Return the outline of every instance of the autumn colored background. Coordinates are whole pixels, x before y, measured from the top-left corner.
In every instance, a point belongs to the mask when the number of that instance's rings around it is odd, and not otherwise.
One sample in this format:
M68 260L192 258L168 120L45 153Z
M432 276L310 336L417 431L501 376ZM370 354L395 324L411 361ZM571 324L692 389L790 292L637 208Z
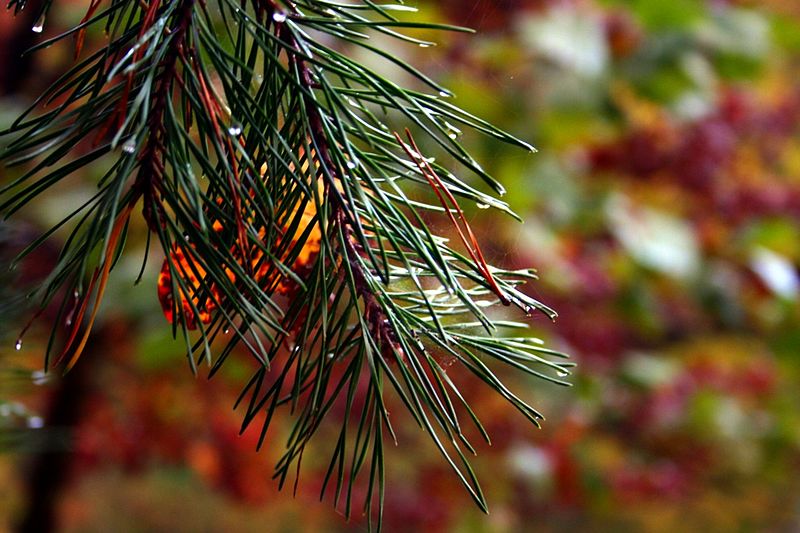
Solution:
M532 142L541 150L534 156L464 131L464 141L509 190L506 200L525 218L524 225L473 205L467 212L490 260L508 267L536 266L542 278L528 289L561 314L555 325L532 317L533 331L578 362L570 389L509 375L511 385L548 417L542 430L533 428L488 389L467 383L465 392L492 436L492 446L480 446L474 463L491 507L489 517L478 512L426 438L405 418L398 447L387 449L386 530L391 531L688 531L797 530L800 524L800 6L795 0L445 0L419 2L420 18L454 22L479 29L478 35L426 34L442 46L423 49L391 43L392 50L454 89L458 104ZM249 374L246 365L229 364L213 381L193 376L161 313L154 288L159 261L152 260L142 283L134 288L140 255L118 266L95 338L69 381L41 374L47 316L14 351L15 338L29 314L20 312L19 289L44 275L58 248L55 242L15 271L0 271L0 530L19 520L32 505L46 505L41 492L54 489L55 515L64 531L360 531L366 528L359 514L348 523L317 495L328 463L326 437L336 436L336 412L318 438L319 456L307 451L296 496L276 490L271 468L282 452L282 421L256 454L259 427L238 436L242 413L230 409ZM19 51L80 21L85 2L58 2L40 34L31 31L30 9L15 20L5 11L0 17L0 124L10 120L70 62L72 50L62 43L20 60ZM3 260L95 187L91 171L0 229ZM103 46L102 33L89 35L90 47Z

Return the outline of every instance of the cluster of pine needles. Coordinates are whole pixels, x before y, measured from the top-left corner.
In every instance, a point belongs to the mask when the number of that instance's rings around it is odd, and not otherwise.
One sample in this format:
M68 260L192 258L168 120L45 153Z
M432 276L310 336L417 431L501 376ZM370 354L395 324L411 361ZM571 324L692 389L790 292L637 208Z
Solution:
M175 336L184 338L193 371L205 363L213 376L230 356L248 352L258 368L239 396L244 429L256 421L262 425L261 443L277 409L289 408L294 424L275 473L282 485L300 464L305 447L332 409L345 413L323 485L349 517L356 480L366 478L365 513L380 525L383 499L385 438L397 441L385 399L392 394L430 437L482 510L487 504L466 457L475 451L461 428L465 419L489 438L446 367L453 361L493 389L537 426L542 416L503 383L494 370L501 365L560 384L571 365L535 338L507 334L526 323L509 319L508 305L524 317L538 311L553 319L556 313L520 289L535 273L489 266L458 202L469 202L515 215L501 197L504 190L461 145L460 130L466 127L532 152L532 147L453 104L449 91L369 37L380 35L394 39L393 47L432 45L408 35L417 30L468 31L454 26L413 21L403 3L284 0L92 0L83 21L68 31L42 40L33 50L71 41L75 62L4 133L1 160L22 170L0 189L0 214L9 218L91 163L106 165L93 196L28 246L17 261L68 228L57 264L31 295L43 308L57 305L60 328L54 326L47 348L46 367L69 368L76 363L90 336L108 281L129 240L133 217L143 217L147 230L142 272L150 255L164 257L156 293ZM369 53L416 79L413 88L404 87L354 58ZM451 222L454 243L430 230L434 218ZM105 46L86 50L87 32L104 32ZM446 157L449 169L422 152L421 145ZM51 1L44 3L35 31L44 29ZM27 2L11 0L7 6L19 12Z

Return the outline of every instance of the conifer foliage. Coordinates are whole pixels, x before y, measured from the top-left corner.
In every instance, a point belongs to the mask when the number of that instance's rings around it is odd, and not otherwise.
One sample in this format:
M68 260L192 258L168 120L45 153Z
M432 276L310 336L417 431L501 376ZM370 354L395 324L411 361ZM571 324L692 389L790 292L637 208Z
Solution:
M164 258L155 292L175 335L184 339L193 371L205 363L213 376L229 357L249 353L258 368L239 396L244 427L260 423L262 443L276 409L290 409L294 424L275 474L282 484L300 463L305 445L333 407L346 413L323 487L349 515L354 483L363 478L368 487L364 511L379 522L383 496L385 438L396 440L385 399L393 394L434 442L481 509L487 505L464 454L475 452L462 430L464 416L489 439L443 362L455 362L491 387L537 426L541 415L502 383L494 370L501 364L559 384L571 365L532 337L507 335L535 311L554 319L556 313L521 290L533 271L507 271L488 264L458 202L469 202L514 214L500 198L504 190L461 145L459 128L470 128L532 152L530 146L456 106L445 88L369 38L379 34L394 39L392 47L432 45L402 32L417 29L468 30L411 20L406 4L364 1L286 0L91 0L84 19L70 31L41 41L36 48L72 42L75 64L3 133L2 160L23 170L0 190L0 213L8 218L76 172L96 161L107 166L93 197L28 246L19 260L65 227L70 232L51 274L31 296L43 306L60 305L59 322L68 328L53 327L45 365L67 369L76 363L89 338L110 276L125 247L133 217L143 217L149 230L142 272L149 257ZM414 87L403 87L357 60L367 52L415 78ZM87 31L103 28L108 42L96 51L84 47ZM431 232L427 224L436 218L452 223L452 241ZM42 32L48 11L59 6L45 1L34 32ZM501 306L516 308L520 321L509 320ZM448 161L447 168L422 150L421 145ZM8 9L23 10L26 0L10 0Z

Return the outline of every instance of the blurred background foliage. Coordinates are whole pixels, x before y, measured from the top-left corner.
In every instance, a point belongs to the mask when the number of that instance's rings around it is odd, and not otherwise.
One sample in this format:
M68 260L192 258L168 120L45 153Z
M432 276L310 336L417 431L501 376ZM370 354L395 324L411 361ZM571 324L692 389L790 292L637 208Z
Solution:
M526 219L521 225L488 210L474 209L468 213L490 259L512 269L536 265L542 278L528 290L560 312L554 326L532 317L533 329L579 362L572 389L544 386L514 375L507 378L549 418L537 431L489 391L476 385L465 391L492 436L492 446L481 446L475 464L491 506L491 515L482 516L410 421L399 429L400 447L388 451L385 528L389 531L557 531L577 530L689 531L795 530L800 527L800 278L800 5L794 0L432 0L418 3L419 17L478 28L478 35L424 35L441 43L437 48L392 47L455 92L459 104L538 146L534 156L477 136L465 139L479 160L508 187L507 201ZM20 350L14 350L15 337L28 316L18 300L19 289L44 274L55 250L44 249L14 272L0 271L0 526L19 520L34 497L36 464L47 453L62 458L55 509L64 531L358 531L365 527L357 516L348 524L317 496L328 460L307 452L296 496L277 493L271 467L280 455L287 425L270 436L263 452L256 453L257 430L238 435L242 415L230 409L250 369L230 364L213 381L192 378L179 345L172 341L155 297L155 260L140 287L131 287L139 266L135 253L121 268L104 306L101 328L76 371L84 374L72 387L40 372L46 325L26 336ZM14 54L40 39L28 29L37 21L0 14L0 118L5 124L70 62L72 51L59 45L22 60ZM91 192L97 176L85 175L23 215L26 222L0 225L0 254L6 262L19 246ZM63 1L44 26L44 37L59 33L82 18L87 3ZM320 447L336 435L333 425L321 430ZM103 35L90 34L88 47L101 47Z

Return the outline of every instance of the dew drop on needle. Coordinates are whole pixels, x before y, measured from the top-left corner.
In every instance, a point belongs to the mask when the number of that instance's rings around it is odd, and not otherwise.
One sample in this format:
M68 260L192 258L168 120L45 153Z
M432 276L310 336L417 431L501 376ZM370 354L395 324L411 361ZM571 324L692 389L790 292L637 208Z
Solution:
M31 31L32 31L36 33L42 33L45 21L45 14L42 14L31 29Z

